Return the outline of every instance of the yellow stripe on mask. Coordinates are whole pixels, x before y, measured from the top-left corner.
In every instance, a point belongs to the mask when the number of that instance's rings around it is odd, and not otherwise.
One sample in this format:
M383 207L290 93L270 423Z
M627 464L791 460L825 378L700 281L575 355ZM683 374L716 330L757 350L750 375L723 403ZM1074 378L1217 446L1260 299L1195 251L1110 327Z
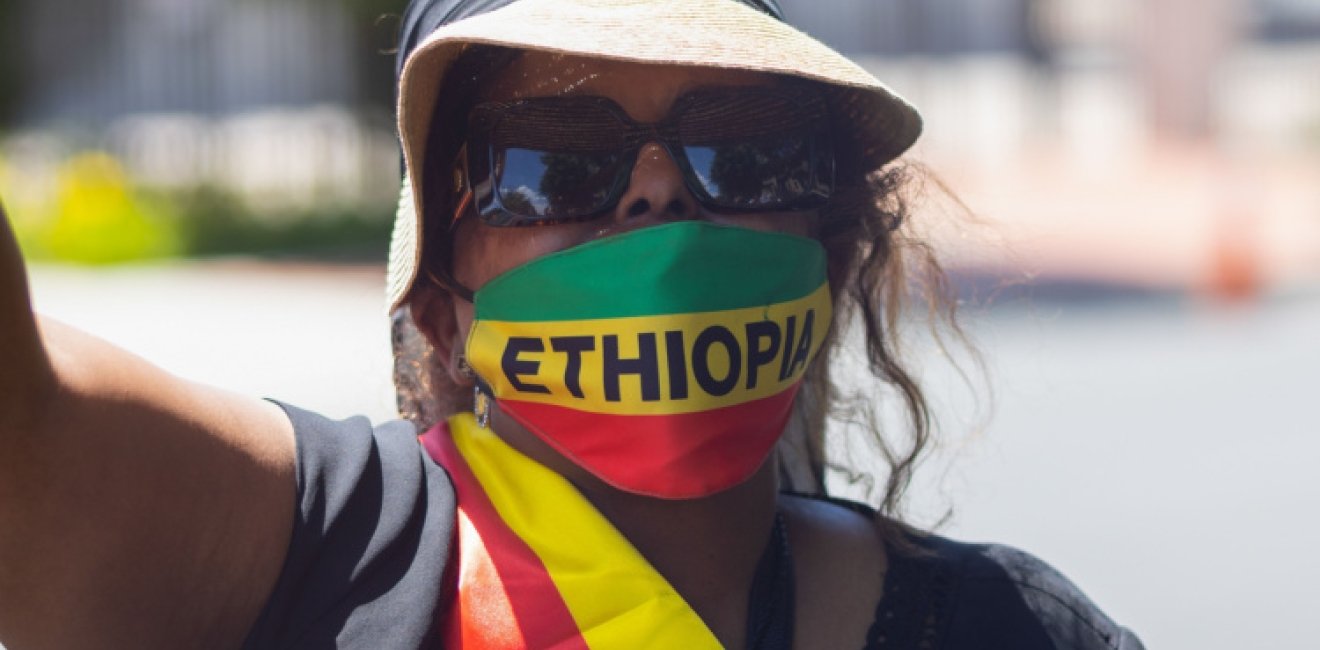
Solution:
M658 572L640 554L574 487L559 475L517 452L488 430L479 428L470 413L449 419L453 441L502 520L522 539L543 562L590 648L687 649L720 648L720 644L702 620Z
M822 344L831 321L829 286L823 285L806 297L766 307L698 313L587 320L527 322L476 321L467 342L467 359L475 371L489 384L497 398L562 406L589 412L616 415L660 415L697 412L732 406L778 394L799 380Z

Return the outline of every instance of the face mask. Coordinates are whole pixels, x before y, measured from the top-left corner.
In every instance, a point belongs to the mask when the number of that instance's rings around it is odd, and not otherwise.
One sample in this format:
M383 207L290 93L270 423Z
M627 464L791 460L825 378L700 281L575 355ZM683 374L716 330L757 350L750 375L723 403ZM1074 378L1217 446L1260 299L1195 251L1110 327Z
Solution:
M475 293L475 317L465 353L480 382L504 412L579 466L620 490L663 498L697 498L723 491L748 479L767 458L785 426L803 376L821 346L832 317L824 250L817 241L795 236L688 221L647 228L585 244L532 261L492 280Z

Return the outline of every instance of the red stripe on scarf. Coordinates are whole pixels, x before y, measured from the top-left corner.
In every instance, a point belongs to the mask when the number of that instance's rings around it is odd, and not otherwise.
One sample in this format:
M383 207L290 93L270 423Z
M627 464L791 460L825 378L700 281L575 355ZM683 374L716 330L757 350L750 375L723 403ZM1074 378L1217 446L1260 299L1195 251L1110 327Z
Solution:
M452 647L499 647L500 641L517 638L517 632L499 627L503 625L516 625L528 647L585 650L589 649L575 621L544 565L528 545L505 524L450 438L448 427L441 422L421 436L422 444L432 458L447 470L454 484L459 512L467 517L478 535L475 540L460 536L458 554L477 553L478 568L488 561L498 576L504 595L512 610L514 622L497 620L488 608L480 607L482 600L489 604L490 592L474 600L465 599L465 589L460 589L456 605L444 614L450 618L445 628L450 634L461 633L462 641L448 639ZM474 541L479 544L479 548L464 548Z

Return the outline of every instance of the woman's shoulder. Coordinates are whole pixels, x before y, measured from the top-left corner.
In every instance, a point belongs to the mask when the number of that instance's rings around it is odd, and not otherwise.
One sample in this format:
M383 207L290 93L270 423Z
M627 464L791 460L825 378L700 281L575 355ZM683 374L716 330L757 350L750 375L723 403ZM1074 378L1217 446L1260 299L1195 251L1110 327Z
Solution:
M297 500L291 541L277 585L244 647L426 647L434 643L434 623L453 536L455 494L447 476L421 449L415 426L403 420L374 426L364 417L335 420L281 403L293 424L296 441Z
M889 548L889 566L883 593L867 648L941 647L951 650L990 648L1093 650L1140 650L1143 646L1132 632L1114 622L1071 581L1053 566L1025 551L1001 544L967 543L938 536L907 534Z
M1077 586L1051 565L1028 552L1001 544L970 543L913 531L877 515L870 506L836 498L795 494L784 502L806 515L804 520L826 525L819 529L834 537L844 556L867 536L866 526L875 527L869 538L883 545L882 595L876 599L864 647L868 649L897 648L942 648L948 650L994 649L1139 650L1143 647L1135 635L1110 619ZM853 583L864 583L865 570L853 573ZM870 554L865 554L863 565L875 566Z

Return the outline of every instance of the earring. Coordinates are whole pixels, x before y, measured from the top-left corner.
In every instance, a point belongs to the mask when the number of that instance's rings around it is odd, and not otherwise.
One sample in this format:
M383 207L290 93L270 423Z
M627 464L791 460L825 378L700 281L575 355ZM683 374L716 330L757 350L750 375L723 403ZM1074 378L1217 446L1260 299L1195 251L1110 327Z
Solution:
M466 359L465 355L461 352L459 352L456 359L456 363L459 373L470 379L476 376L474 371Z
M473 401L473 410L478 426L483 429L488 428L490 418L491 404L489 396L481 390L480 386L474 386Z
M476 382L473 387L473 411L479 427L484 429L488 427L491 408L491 400L488 394L482 390L480 382ZM459 373L470 379L476 379L476 374L468 362L464 354L460 351L456 356L456 363Z

